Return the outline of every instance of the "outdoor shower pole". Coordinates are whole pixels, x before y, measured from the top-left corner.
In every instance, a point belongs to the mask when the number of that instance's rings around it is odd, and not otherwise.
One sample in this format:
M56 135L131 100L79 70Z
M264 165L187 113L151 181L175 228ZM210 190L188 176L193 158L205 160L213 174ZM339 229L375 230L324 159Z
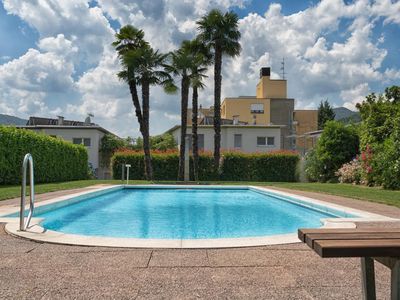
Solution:
M126 183L128 186L129 182L129 168L132 166L129 164L124 165L126 166L127 170L127 180L126 178L127 181Z

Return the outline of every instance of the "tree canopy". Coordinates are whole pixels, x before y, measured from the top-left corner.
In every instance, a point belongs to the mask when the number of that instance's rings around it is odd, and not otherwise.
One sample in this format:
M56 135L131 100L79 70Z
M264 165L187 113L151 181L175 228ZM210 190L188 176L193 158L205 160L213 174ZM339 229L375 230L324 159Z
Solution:
M331 121L335 119L335 113L333 110L333 109L327 99L326 101L321 101L319 106L318 109L318 128L319 130L324 129L325 123L329 121Z

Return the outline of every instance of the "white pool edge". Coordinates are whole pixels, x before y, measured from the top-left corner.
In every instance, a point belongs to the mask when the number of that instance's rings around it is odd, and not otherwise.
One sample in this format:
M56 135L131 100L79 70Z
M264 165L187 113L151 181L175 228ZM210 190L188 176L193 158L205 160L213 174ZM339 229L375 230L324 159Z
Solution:
M27 231L19 231L19 217L11 218L2 217L19 211L19 205L2 206L0 209L0 222L6 223L5 230L11 235L35 241L68 245L134 248L217 248L244 247L273 245L295 243L300 242L296 233L268 236L237 238L197 239L155 239L121 238L78 235L59 232L45 229L39 225L41 218L33 218L30 226ZM124 185L113 185L76 193L55 198L37 203L35 207L39 207L71 199L80 196L108 190L122 188L126 187L131 188L179 188L183 189L194 188L212 189L216 188L231 189L235 189L248 188L252 190L290 197L309 203L311 208L316 205L353 215L357 215L357 218L329 218L323 219L323 227L332 228L356 228L355 222L361 222L400 221L396 219L323 201L263 187L237 185L231 186L209 185L132 185L128 186Z

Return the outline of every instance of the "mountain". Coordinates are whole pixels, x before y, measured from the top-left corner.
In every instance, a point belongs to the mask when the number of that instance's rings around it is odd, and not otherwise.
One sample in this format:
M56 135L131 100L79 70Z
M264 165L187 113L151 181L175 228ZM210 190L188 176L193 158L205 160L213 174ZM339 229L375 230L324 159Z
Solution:
M360 112L355 112L344 107L340 107L336 108L332 108L335 113L335 120L340 121L344 123L357 123L361 121L361 117L359 113Z
M26 125L27 121L28 120L22 119L17 117L4 114L0 114L0 125Z

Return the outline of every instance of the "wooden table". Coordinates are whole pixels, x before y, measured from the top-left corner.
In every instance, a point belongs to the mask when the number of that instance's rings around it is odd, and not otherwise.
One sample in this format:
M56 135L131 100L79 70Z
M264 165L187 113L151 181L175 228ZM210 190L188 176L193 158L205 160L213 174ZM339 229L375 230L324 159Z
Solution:
M361 262L362 282L364 299L376 299L375 284L374 259L391 269L391 299L400 300L400 229L388 228L360 229L335 229L298 229L298 238L305 243L323 258L346 257L361 257Z

